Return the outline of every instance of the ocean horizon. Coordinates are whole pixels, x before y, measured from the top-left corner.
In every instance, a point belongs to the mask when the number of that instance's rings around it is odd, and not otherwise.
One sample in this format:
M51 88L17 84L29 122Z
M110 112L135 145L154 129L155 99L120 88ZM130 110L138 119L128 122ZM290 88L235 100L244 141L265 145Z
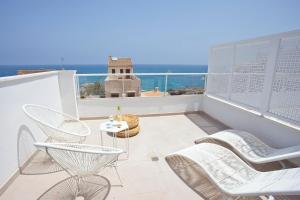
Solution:
M88 74L103 73L107 73L107 64L100 64L96 65L0 65L0 77L17 75L17 70L36 70L40 69L59 70L76 70L76 74ZM166 72L175 73L207 73L208 65L178 64L134 64L134 73L168 73ZM195 88L204 88L204 80L203 76L169 76L167 88L170 89ZM152 90L156 87L160 88L162 91L165 87L165 76L138 76L141 80L141 90ZM79 83L80 85L88 83L93 83L98 82L103 83L105 78L106 77L92 76L87 77L79 77Z

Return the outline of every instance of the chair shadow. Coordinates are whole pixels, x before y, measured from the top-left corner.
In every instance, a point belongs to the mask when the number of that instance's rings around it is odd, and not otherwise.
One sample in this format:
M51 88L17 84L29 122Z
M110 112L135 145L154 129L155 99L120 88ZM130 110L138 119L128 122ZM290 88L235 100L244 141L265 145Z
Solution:
M213 134L220 131L227 129L229 129L229 127L217 120L213 118L204 112L201 112L201 111L197 113L185 114L186 117L192 122L206 133L209 135Z
M58 172L63 170L56 162L52 160L48 154L44 151L37 149L33 144L37 141L36 140L33 134L30 130L26 125L21 125L18 131L17 148L18 167L19 167L20 174L27 175L31 175L48 174Z
M91 175L93 176L83 177L85 178L80 178L78 182L78 180L75 176L69 177L57 183L50 188L41 195L38 199L39 200L59 199L72 200L79 198L77 197L82 197L82 199L96 200L97 199L106 199L110 191L111 187L109 180L102 176L96 175Z

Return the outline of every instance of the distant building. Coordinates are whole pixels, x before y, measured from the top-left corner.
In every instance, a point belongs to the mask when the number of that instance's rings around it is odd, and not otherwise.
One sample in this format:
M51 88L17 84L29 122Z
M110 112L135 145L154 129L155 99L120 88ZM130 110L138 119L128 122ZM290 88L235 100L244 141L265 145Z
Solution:
M125 96L129 97L140 96L141 90L141 86L140 88L141 83L140 79L133 75L129 75L127 74L133 73L133 65L131 59L132 58L121 58L113 57L109 56L108 63L108 73L113 74L117 74L115 75L108 75L105 81L105 96L108 97L116 97Z

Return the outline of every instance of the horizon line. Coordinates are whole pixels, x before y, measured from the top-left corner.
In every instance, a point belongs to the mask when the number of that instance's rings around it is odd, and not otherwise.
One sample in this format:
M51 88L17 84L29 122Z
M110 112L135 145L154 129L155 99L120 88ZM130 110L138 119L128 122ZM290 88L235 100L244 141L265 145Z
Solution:
M73 66L88 65L92 66L101 65L109 65L106 63L102 63L100 64L62 64L64 65L60 64L0 64L0 67L7 66L52 66L50 65L57 66L62 66L60 67L66 66L70 66L75 65ZM132 65L189 65L206 66L209 64L182 64L164 63L160 64L162 63L137 63Z

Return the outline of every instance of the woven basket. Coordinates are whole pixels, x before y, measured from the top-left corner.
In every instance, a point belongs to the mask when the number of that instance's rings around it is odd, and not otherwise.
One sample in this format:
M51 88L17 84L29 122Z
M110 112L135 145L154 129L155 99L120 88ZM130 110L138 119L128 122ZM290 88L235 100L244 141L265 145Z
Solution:
M128 137L132 137L138 134L140 129L140 128L138 125L137 127L127 130ZM125 132L126 131L123 131L119 132L115 135L120 138L124 138L126 137Z
M125 114L121 116L121 120L126 121L129 127L129 129L131 129L136 128L139 124L139 118L137 116L130 114ZM116 120L119 118L116 116L114 116L114 119Z
M127 132L128 136L130 137L134 136L138 134L140 129L139 124L139 118L137 116L130 114L125 114L120 117L121 116L114 116L114 119L117 120L122 120L127 122L129 129ZM125 132L126 131L121 131L116 134L116 136L122 138L126 137Z

